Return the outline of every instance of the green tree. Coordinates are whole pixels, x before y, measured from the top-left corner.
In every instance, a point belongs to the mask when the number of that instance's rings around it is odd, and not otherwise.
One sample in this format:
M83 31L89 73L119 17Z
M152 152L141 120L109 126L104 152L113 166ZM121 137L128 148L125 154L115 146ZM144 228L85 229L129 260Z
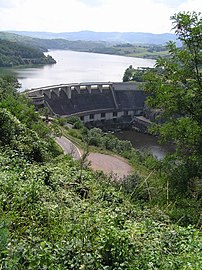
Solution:
M14 126L19 124L23 126L23 130L28 130L24 134L27 132L27 134L32 133L34 140L43 141L46 147L49 152L50 157L52 153L54 156L59 153L58 148L54 141L51 137L51 130L49 126L44 123L41 119L39 114L35 112L34 106L29 99L27 99L25 95L17 91L17 89L19 86L17 79L11 76L0 77L0 145L11 145L12 142L19 142L18 147L14 143L12 147L17 149L20 146L23 150L24 146L31 149L30 147L35 148L33 152L36 157L37 150L37 143L33 143L33 141L28 138L23 138L17 137L18 135L24 136L22 130L18 128L14 128ZM35 138L35 133L37 133L38 139ZM30 142L33 145L29 145ZM12 117L12 121L10 120ZM23 140L23 144L21 143Z
M7 40L0 39L0 66L3 67L10 67L19 65L40 64L53 64L57 62L49 55L45 56L41 48L32 44L30 45L24 45L20 42L14 42Z
M123 82L126 82L132 80L133 73L134 69L131 64L125 71L123 78Z
M146 71L150 69L151 68L139 67L137 69L133 68L133 66L131 65L125 70L123 78L123 82L134 81L139 82L143 82L144 80L144 75Z
M147 73L146 78L147 82L145 88L150 95L147 102L152 108L158 108L161 113L163 124L153 126L153 131L159 133L163 141L173 141L176 145L176 153L167 162L167 172L169 172L173 187L183 192L190 191L190 185L194 182L200 182L202 178L202 78L201 74L202 70L202 21L201 14L186 12L181 12L171 17L173 24L173 28L182 45L181 47L177 47L175 43L169 42L167 46L169 51L169 58L161 58L157 60L155 68Z

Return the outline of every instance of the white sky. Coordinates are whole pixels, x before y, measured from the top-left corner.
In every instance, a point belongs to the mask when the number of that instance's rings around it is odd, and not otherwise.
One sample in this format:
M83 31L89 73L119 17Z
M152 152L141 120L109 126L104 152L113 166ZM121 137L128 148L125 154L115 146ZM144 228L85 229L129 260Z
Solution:
M58 32L68 32L86 30L99 31L140 32L163 33L170 32L172 25L169 17L180 11L191 11L202 12L202 0L0 0L0 31L13 30L39 31Z

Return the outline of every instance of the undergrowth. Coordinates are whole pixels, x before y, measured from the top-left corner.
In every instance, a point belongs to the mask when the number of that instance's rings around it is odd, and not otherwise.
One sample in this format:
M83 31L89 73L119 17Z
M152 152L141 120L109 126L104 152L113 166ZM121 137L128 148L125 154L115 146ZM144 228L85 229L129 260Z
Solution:
M118 186L106 180L105 176L100 173L93 173L86 168L82 170L82 175L80 179L80 164L69 157L59 157L48 163L42 165L34 164L14 156L5 155L1 155L0 186L1 191L0 196L0 249L1 269L140 269L201 269L202 259L200 252L202 245L200 231L191 226L187 227L182 227L172 223L167 215L157 208L151 209L131 200L131 196L124 192L124 186ZM13 167L7 166L8 160L12 163Z
M179 194L175 197L165 172L161 169L162 165L148 156L143 156L131 148L128 142L124 143L111 136L106 138L99 130L93 130L87 138L91 140L91 144L101 149L113 151L128 158L136 169L135 173L117 184L100 172L94 173L83 164L74 160L68 156L59 155L60 152L56 146L48 128L34 112L33 108L21 101L21 97L11 89L5 87L4 81L0 82L0 108L0 139L0 269L6 270L33 269L60 270L64 269L107 270L162 269L166 270L187 269L198 270L202 268L202 238L200 228L200 191L193 187L198 187L196 178L193 182L188 198ZM26 114L21 113L25 110Z

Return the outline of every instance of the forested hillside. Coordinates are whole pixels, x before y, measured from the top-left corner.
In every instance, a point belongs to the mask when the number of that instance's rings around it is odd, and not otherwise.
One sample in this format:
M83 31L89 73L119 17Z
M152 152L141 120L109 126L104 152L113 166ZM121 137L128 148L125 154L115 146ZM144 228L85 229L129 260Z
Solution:
M45 56L43 52L38 48L24 45L17 42L13 42L6 40L4 40L0 39L0 67L10 67L22 65L39 64L51 64L56 63L54 59L50 56Z

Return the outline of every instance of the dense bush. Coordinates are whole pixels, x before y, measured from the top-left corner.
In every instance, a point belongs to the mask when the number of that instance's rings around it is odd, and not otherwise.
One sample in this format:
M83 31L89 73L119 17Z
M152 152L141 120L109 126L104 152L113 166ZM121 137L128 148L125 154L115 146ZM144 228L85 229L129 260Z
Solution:
M1 192L0 197L0 261L1 269L124 269L200 269L202 265L202 258L200 254L202 240L199 231L191 227L185 228L171 224L167 216L157 209L152 212L148 209L141 210L140 206L133 203L119 190L108 184L99 174L99 177L87 170L83 170L82 181L78 183L79 171L79 165L67 157L62 159L61 158L43 166L31 165L25 161L21 160L21 167L18 166L19 160L14 156L9 158L13 165L12 170L8 164L8 158L5 153L1 158L0 181ZM88 196L84 198L81 193L83 189L88 190Z
M18 83L15 78L8 76L5 77L0 78L0 120L1 124L0 141L0 145L4 146L8 146L19 151L20 148L22 153L27 156L27 158L35 160L42 160L46 157L50 156L49 157L58 155L59 151L54 141L51 137L51 131L49 127L42 121L39 115L35 112L34 107L28 99L24 95L17 92ZM32 152L32 156L30 155Z
M21 155L32 161L35 161L40 162L44 160L45 148L46 148L45 143L46 142L40 141L39 137L37 133L27 128L22 124L21 124L19 120L13 116L10 112L5 109L0 109L0 124L1 128L0 137L0 146L15 150L16 151Z
M0 244L0 265L2 269L121 269L200 269L202 264L200 253L202 240L200 232L192 227L185 228L172 224L167 216L157 208L150 209L142 208L141 203L133 202L131 198L129 183L135 188L136 184L128 178L125 182L123 192L112 185L100 174L94 174L86 169L82 170L82 177L80 177L80 165L68 157L56 159L43 165L31 164L15 151L11 150L0 154ZM135 177L137 184L139 178Z
M128 141L119 140L118 138L111 134L104 134L101 129L97 128L95 128L88 130L89 129L84 129L83 132L83 137L86 142L90 145L92 145L98 147L115 152L116 153L120 154L124 152L132 149L132 144Z

